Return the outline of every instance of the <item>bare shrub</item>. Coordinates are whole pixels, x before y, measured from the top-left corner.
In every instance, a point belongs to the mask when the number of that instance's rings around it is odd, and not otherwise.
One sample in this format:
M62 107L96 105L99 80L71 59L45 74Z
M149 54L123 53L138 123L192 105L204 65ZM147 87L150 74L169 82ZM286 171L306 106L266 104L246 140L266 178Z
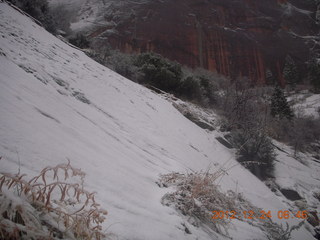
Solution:
M202 224L209 225L211 229L223 235L227 235L227 227L229 220L225 219L220 219L212 220L212 211L223 211L227 209L234 209L236 205L234 196L224 194L219 190L217 185L213 182L224 174L220 171L213 174L206 172L185 174L173 173L162 175L160 179L159 185L164 187L173 186L177 186L177 191L171 193L167 193L162 199L162 204L169 206L172 206L184 215L190 217L189 220L194 226L198 227Z
M265 131L258 129L251 129L254 131L247 131L240 129L241 130L232 131L231 134L230 140L237 149L237 160L259 178L263 180L273 176L274 166L274 162L276 155L274 151L274 147L271 141L267 135Z
M222 89L218 99L217 109L222 116L226 119L226 124L228 129L244 129L261 128L265 126L266 122L266 117L270 111L269 107L268 98L270 94L270 89L268 88L257 87L253 86L251 81L247 79L239 79L238 81L232 82L226 82Z
M292 127L291 131L287 133L289 144L293 146L295 151L295 156L297 152L298 151L307 151L311 150L311 146L319 141L320 141L320 123L319 119L315 119L312 117L304 117L300 118L296 118L294 121L293 127Z
M43 169L39 175L34 177L29 180L25 180L25 174L18 174L0 173L0 239L94 239L99 240L105 237L101 225L104 220L108 212L98 207L100 206L95 200L95 194L91 193L84 189L83 184L85 173L78 169L71 167L70 162L67 164L60 164L54 167L47 167Z
M295 156L300 152L315 152L316 154L320 141L320 123L319 118L315 118L311 116L298 115L291 121L284 119L276 121L270 121L269 125L273 131L273 136L278 140L288 144L293 147Z
M296 226L284 228L283 226L272 222L271 218L262 219L258 217L255 217L251 219L242 217L241 214L245 211L249 212L253 211L256 216L262 215L261 214L262 209L256 207L241 195L230 190L226 193L221 192L216 182L217 179L225 175L227 170L223 170L222 168L211 174L209 171L183 174L179 173L172 173L161 175L158 184L161 187L174 187L176 191L164 195L162 199L162 204L173 207L180 213L188 218L188 222L197 227L208 227L215 232L228 237L228 228L232 221L231 219L225 216L213 219L213 211L218 211L229 212L234 211L239 214L235 215L238 220L246 222L251 225L257 227L263 231L269 239L273 239L278 240L282 239L289 240L293 230L300 228L303 222Z
M219 110L221 114L225 119L222 128L223 128L231 133L225 136L237 150L237 160L240 162L260 179L265 179L273 176L273 162L275 158L274 147L268 136L268 121L270 110L268 99L270 89L266 88L259 88L252 86L252 83L247 79L244 80L233 82L226 88L220 96ZM253 163L255 164L248 164L248 162Z
M285 229L284 227L281 223L281 225L271 222L266 222L265 226L261 229L264 230L265 228L269 229L268 233L266 235L269 240L289 240L291 239L291 235L293 231L300 229L304 222L302 220L300 223L291 227L290 228L287 222Z

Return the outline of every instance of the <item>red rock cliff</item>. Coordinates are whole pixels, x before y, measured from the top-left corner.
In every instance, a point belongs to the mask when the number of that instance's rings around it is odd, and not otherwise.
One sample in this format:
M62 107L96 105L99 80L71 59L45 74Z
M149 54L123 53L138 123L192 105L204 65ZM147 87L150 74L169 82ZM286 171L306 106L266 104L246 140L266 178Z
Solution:
M108 36L108 41L112 46L129 53L136 52L154 51L168 58L192 67L202 67L234 78L246 76L258 83L264 84L266 80L265 73L269 68L275 77L281 84L285 84L282 75L282 71L286 55L296 51L302 59L308 55L308 49L303 41L294 38L289 32L292 28L287 20L283 18L286 0L240 0L236 1L226 0L176 0L174 1L154 1L148 4L132 7L132 13L124 20L118 23L116 27L117 34Z

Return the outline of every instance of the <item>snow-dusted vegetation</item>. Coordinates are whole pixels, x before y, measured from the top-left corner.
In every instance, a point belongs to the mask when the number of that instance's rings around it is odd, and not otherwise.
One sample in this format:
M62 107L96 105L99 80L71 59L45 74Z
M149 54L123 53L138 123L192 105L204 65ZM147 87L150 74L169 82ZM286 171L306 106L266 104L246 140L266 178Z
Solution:
M221 144L221 139L228 141L216 125L217 115L209 111L203 112L200 107L179 100L169 99L127 79L94 61L79 50L57 39L34 21L4 2L0 2L0 154L1 213L0 218L0 239L12 238L41 239L47 234L48 238L73 239L89 239L92 235L98 239L105 236L112 239L240 239L313 239L314 231L312 221L296 213L304 211L317 215L320 210L319 202L320 184L319 174L320 164L309 152L301 153L297 157L293 148L274 140L270 141L275 147L274 176L266 182L268 186L237 161L237 149ZM252 219L213 219L215 210L227 212L235 211L242 217L244 211L264 211L271 216L260 220L258 214ZM185 109L208 124L213 123L213 130L204 129L181 114ZM55 172L80 175L75 182L56 177ZM299 200L286 199L284 190L294 191L300 196ZM41 232L28 232L26 228L38 226ZM86 181L81 185L82 172L86 172ZM189 106L179 111L172 105ZM279 217L279 211L286 214L291 217ZM106 209L109 215L104 219L105 211L99 209ZM240 96L238 92L232 90L232 94ZM76 199L78 193L85 198ZM211 170L210 174L205 174L207 169ZM73 202L73 192L77 193ZM86 217L89 222L82 222ZM78 216L82 210L84 215Z
M19 173L15 174L0 173L0 213L2 217L0 231L1 239L95 239L99 240L106 237L100 225L105 219L107 211L98 207L100 206L95 200L95 193L88 192L83 186L85 173L78 169L74 168L69 164L60 164L54 167L47 167L41 171L39 175L27 180L25 175Z

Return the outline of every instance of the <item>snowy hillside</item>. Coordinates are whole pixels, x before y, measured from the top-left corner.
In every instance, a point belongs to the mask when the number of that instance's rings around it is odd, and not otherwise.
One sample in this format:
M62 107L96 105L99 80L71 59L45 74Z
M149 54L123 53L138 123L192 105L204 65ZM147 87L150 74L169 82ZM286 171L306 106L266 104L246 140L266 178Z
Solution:
M169 102L147 89L124 78L92 60L83 53L67 45L50 34L31 20L10 7L6 3L0 2L0 154L0 169L4 172L17 172L20 164L21 172L33 175L46 166L66 163L68 158L72 165L86 172L86 188L97 193L97 201L109 212L104 227L118 239L174 240L179 239L228 239L208 229L194 226L188 223L188 218L171 208L161 204L161 197L171 189L161 188L156 184L160 174L166 174L173 171L182 173L205 170L209 167L214 170L222 167L227 168L237 163L233 158L234 152L221 145L215 138L221 134L217 132L208 132L195 125L178 112ZM283 224L287 221L291 225L300 223L297 219L284 220L276 218L277 210L287 210L288 206L258 179L243 167L238 165L229 171L219 183L223 192L231 190L240 192L256 206L274 213L273 221ZM259 228L237 220L229 222L229 236L234 239L267 239L265 234ZM316 169L305 167L299 182L303 186L305 176L315 176L304 191L318 187L320 180L316 175ZM312 234L303 227L293 233L293 239L313 239ZM303 165L297 162L289 166L283 171L290 174L291 166L296 170ZM185 233L183 224L187 225L192 234ZM284 161L293 161L283 157Z
M91 30L97 27L105 26L114 25L114 20L108 19L111 16L116 19L125 17L125 15L130 16L133 10L137 5L144 4L149 2L149 0L137 0L133 1L123 0L74 0L70 1L58 0L49 0L50 7L54 8L58 6L62 6L67 9L72 9L72 13L77 13L71 19L71 27L72 31L77 32L82 31ZM131 11L127 11L128 8Z
M296 94L292 96L290 96L291 103L293 106L295 110L296 114L302 114L308 116L312 116L316 118L320 113L320 94L315 94L305 93L303 94Z

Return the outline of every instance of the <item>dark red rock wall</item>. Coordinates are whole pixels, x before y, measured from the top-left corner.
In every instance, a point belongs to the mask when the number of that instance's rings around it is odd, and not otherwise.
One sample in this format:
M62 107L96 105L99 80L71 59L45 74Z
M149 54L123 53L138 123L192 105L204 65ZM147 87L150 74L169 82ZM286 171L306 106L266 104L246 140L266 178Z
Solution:
M255 82L262 84L266 83L265 72L269 68L281 84L285 84L282 74L286 54L295 54L303 60L308 54L308 48L301 39L294 39L292 35L287 32L292 28L283 15L284 8L282 4L286 3L286 0L206 0L171 0L169 1L155 1L149 4L133 7L131 16L117 25L116 30L120 34L109 36L109 43L114 47L128 53L137 52L153 51L159 53L168 58L192 67L202 67L234 78L247 76Z

